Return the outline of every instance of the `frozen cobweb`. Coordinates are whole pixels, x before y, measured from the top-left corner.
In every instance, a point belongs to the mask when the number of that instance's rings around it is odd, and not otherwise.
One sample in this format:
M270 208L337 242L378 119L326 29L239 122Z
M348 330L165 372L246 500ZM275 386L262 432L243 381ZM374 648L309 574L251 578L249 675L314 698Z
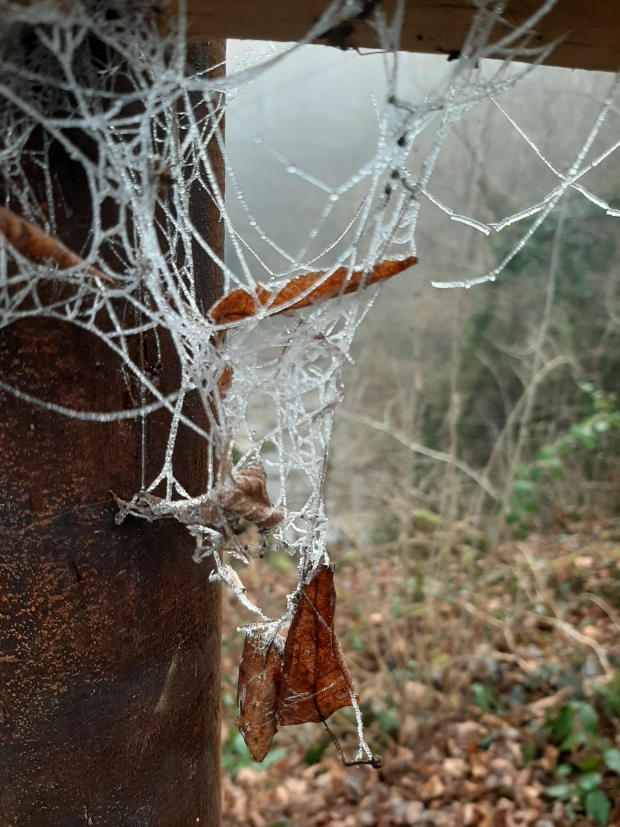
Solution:
M122 361L124 371L140 389L140 401L132 410L103 413L69 410L0 382L0 389L61 414L95 422L142 418L164 408L171 416L164 461L159 473L128 501L119 501L118 518L178 519L195 539L195 560L213 559L213 579L225 583L258 619L245 631L272 638L291 621L300 587L289 596L283 617L272 619L250 601L230 556L246 560L269 545L297 557L300 586L328 559L322 490L334 414L342 395L341 377L356 329L373 303L378 288L372 287L285 313L288 303L259 302L259 280L274 295L296 277L314 273L319 287L344 267L342 293L356 272L368 280L383 261L403 261L416 255L416 226L421 208L429 201L453 220L489 234L536 215L511 253L491 272L476 279L437 284L441 287L468 287L496 277L571 188L614 217L619 213L583 185L583 175L618 149L620 140L591 158L591 147L615 101L618 78L573 164L566 173L554 166L501 107L501 96L544 60L552 47L532 48L531 32L555 3L547 0L525 25L515 29L501 19L506 2L477 0L471 30L442 90L420 102L407 101L400 94L398 44L405 4L400 1L389 19L379 5L358 0L334 0L304 40L307 44L362 11L385 55L386 97L376 103L379 135L373 156L355 174L333 189L279 157L292 174L301 176L325 198L305 245L299 250L286 250L259 225L240 187L226 151L222 125L228 103L273 64L286 60L298 46L253 55L223 78L214 68L188 72L183 3L174 14L162 3L163 19L153 12L153 2L84 3L0 4L0 164L3 200L0 217L0 323L4 328L21 319L45 317L75 324L99 338ZM432 194L431 177L450 129L473 107L490 98L559 182L544 199L490 226L456 212ZM51 182L49 147L56 142L82 167L91 193L92 223L87 250L33 254L37 237L58 237L51 183L43 204L25 172L24 158ZM223 296L243 287L252 302L251 312L237 319L206 314L197 291L196 248L223 274ZM180 365L180 385L164 395L136 356L135 339L164 331L171 337ZM179 432L190 428L206 442L209 469L201 496L191 497L178 479L175 448ZM236 260L228 265L192 212L190 193L198 191L217 209ZM244 215L244 226L236 226L225 206L224 185L214 166L214 147L224 162L226 191L235 195ZM353 193L357 201L343 230L333 233L332 212L340 199ZM208 426L202 427L183 412L189 394L200 396ZM246 520L260 529L256 547L244 545L237 528ZM364 740L358 703L352 698L360 735L358 758L372 755ZM423 137L428 148L421 162L411 163L412 151ZM85 153L71 136L85 135L97 152ZM89 46L93 41L102 46L95 66ZM24 32L28 34L27 60L23 51ZM513 65L521 56L532 63ZM36 151L29 141L37 132Z

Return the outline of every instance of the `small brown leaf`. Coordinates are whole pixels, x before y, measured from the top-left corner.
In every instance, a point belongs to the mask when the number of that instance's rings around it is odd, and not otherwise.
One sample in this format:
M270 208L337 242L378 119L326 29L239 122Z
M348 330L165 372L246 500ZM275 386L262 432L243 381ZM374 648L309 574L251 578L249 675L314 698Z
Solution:
M420 800L424 802L439 798L442 796L445 791L445 786L438 775L433 775L423 785L419 793Z
M272 293L261 286L257 284L256 295L242 288L234 290L225 296L214 306L210 312L210 316L216 324L231 323L240 319L253 316L256 312L257 304L262 305L266 304Z
M292 279L276 294L257 284L255 294L243 288L236 289L222 298L210 311L210 316L216 324L226 324L255 315L259 307L267 305L271 302L269 309L271 315L295 310L312 305L318 302L357 291L358 289L372 285L396 275L417 263L417 258L410 257L402 261L387 260L381 263L370 273L363 271L350 272L346 267L339 268L326 279L325 272L310 273ZM299 296L303 296L297 302L293 301Z
M396 275L418 262L414 256L402 261L385 261L378 265L371 274L364 271L356 271L350 274L346 267L339 268L325 280L324 273L315 273L300 276L290 281L276 296L271 306L273 309L286 303L286 310L296 310L339 295L349 294L357 291L361 287L366 287ZM297 296L310 290L303 298L291 305L289 303ZM318 282L317 286L313 290L311 287Z
M284 514L281 508L275 508L268 494L266 484L266 474L262 465L251 465L232 474L233 487L227 490L222 499L222 507L226 510L253 523L261 530L268 530L276 526L282 521Z
M82 259L68 248L60 240L48 235L16 214L0 206L0 232L14 248L25 257L32 261L46 260L55 262L60 270L77 267L84 263ZM91 276L95 276L108 283L116 284L115 280L95 267L91 266L86 270Z
M282 726L324 721L336 710L346 706L351 706L352 682L340 645L333 628L336 598L333 581L334 569L332 565L322 565L300 593L296 611L287 636L284 652L278 711L278 721Z
M237 700L239 713L233 725L238 727L254 760L259 763L266 757L277 729L277 712L281 671L283 656L283 641L278 634L274 639L263 635L247 633L246 637L239 672Z
M224 399L232 384L233 373L231 365L227 365L222 370L217 380L217 386L220 398Z

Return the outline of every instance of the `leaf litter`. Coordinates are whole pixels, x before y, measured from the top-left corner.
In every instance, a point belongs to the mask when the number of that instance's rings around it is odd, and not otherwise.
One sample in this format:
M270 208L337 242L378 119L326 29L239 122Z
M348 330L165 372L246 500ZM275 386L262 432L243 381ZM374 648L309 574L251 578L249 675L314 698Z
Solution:
M326 736L307 726L284 728L275 737L274 763L264 771L249 762L224 775L223 807L225 827L251 827L436 825L440 827L500 827L620 824L619 776L620 690L615 668L620 659L620 522L564 519L560 531L551 536L531 535L524 543L506 542L493 552L474 551L479 538L461 525L443 570L441 587L413 588L403 596L403 563L396 544L379 548L380 556L343 551L331 554L338 564L339 613L335 625L358 692L371 747L383 753L384 765L378 774L365 767L343 769ZM255 560L244 579L251 593L276 604L286 594L293 571L263 576ZM435 551L443 546L446 538L437 530L429 542L428 534L412 537L410 561L420 580L436 569ZM233 681L240 638L230 631L240 615L225 616L224 696ZM329 722L344 746L356 740L351 718L342 709ZM230 724L225 703L224 738ZM284 660L283 639L280 635L278 656ZM300 626L311 623L309 611ZM562 728L572 721L568 737ZM475 561L462 562L471 553Z

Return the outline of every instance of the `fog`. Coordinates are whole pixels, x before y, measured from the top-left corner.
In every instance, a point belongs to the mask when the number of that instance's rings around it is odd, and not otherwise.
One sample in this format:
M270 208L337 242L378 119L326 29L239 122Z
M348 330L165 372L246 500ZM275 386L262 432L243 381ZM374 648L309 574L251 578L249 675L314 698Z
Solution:
M403 448L402 436L481 467L500 452L501 461L489 470L499 490L510 482L515 434L493 456L493 448L531 376L528 353L540 332L547 292L553 230L557 225L558 208L496 282L466 290L436 290L430 282L465 280L490 272L533 223L531 217L489 237L453 220L428 200L423 200L416 232L418 266L386 284L356 336L353 365L346 370L344 401L339 412L367 416L398 431L402 442L339 417L330 451L329 510L340 522L356 525L365 543L381 513L406 515L415 504L464 515L482 507L466 476L459 480L459 492L446 496L448 466ZM273 273L286 272L291 265L262 240L243 208L244 202L260 228L291 257L329 266L343 249L342 243L320 257L347 225L365 194L366 181L352 187L334 203L329 197L373 157L386 101L386 56L380 53L341 52L324 46L304 46L235 94L226 113L227 156L245 201L238 199L234 181L227 180L227 206L243 240L254 278L265 281L271 275L247 249L252 249ZM586 140L611 86L612 75L539 66L515 87L494 101L484 101L467 113L444 142L428 191L453 211L489 224L539 203L559 183L554 168L567 172ZM579 382L588 379L607 392L616 391L617 374L591 359L598 341L610 365L615 363L618 338L606 312L616 306L618 262L616 220L575 192L565 198L573 230L562 261L552 304L552 330L545 333L543 365L564 352L576 367L550 377L549 396L536 399L540 435L527 441L520 463L582 416L587 407L577 402ZM453 66L444 56L398 55L398 96L417 105L441 90ZM579 180L599 197L613 200L619 188L620 166L613 155ZM261 43L229 42L229 73L285 47ZM614 108L587 156L592 160L617 140L618 112ZM426 156L436 128L432 125L415 144L408 164L414 170ZM549 500L584 501L573 483L563 492L549 493ZM229 239L226 258L233 270L241 269ZM575 326L577 306L587 321L587 335ZM608 496L597 500L603 508L614 507ZM595 261L603 244L609 245L603 261ZM328 204L332 209L324 224L320 216Z

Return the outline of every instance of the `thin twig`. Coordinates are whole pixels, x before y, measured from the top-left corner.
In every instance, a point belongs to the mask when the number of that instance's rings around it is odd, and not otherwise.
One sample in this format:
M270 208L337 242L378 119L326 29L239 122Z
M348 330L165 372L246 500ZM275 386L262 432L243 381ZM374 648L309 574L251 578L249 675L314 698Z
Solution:
M375 754L370 758L362 758L349 761L345 758L342 748L336 736L330 728L321 714L321 719L324 727L330 736L336 748L343 766L348 767L366 765L373 767L375 769L380 769L383 765L383 758L379 755Z
M516 645L514 637L509 624L496 618L489 614L479 609L469 602L466 602L461 604L465 610L486 624L493 626L501 630L505 637L509 648L514 652ZM523 668L523 660L516 655L510 656Z
M608 660L605 650L594 641L579 632L567 622L554 617L543 616L529 610L528 614L536 619L550 624L563 631L566 635L591 648L595 651L600 661L607 676L613 676L613 671Z
M614 616L613 608L602 598L594 594L586 593L582 596L597 604L608 616L620 634L620 626Z
M336 411L336 415L349 420L372 428L387 434L414 452L442 462L451 463L453 458L449 454L429 448L417 442L410 440L402 433L388 424L377 421L367 417L354 414L345 410L340 409ZM501 497L484 474L480 473L461 460L455 459L454 464L457 468L471 478L491 496L497 501L501 502Z
M518 547L529 566L535 579L538 589L540 595L543 599L551 608L556 618L560 620L564 621L563 613L554 599L548 591L538 575L537 567L531 556L524 545L520 543Z

